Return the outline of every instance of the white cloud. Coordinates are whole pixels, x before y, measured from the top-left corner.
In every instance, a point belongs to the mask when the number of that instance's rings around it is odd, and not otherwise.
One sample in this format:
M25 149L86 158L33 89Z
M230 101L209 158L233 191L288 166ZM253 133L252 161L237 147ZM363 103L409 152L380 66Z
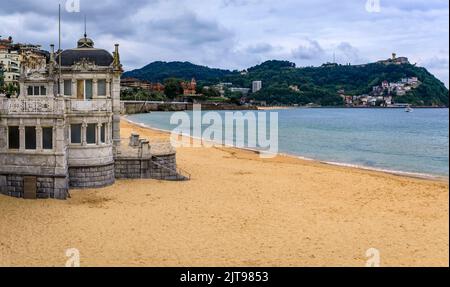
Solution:
M169 61L174 60L190 61L200 64L232 69L242 69L268 59L282 59L294 61L300 66L321 64L332 60L334 52L338 62L359 63L387 58L393 52L405 56L429 69L448 85L448 68L435 66L441 61L433 61L434 57L446 59L441 52L449 52L449 0L381 0L381 13L368 13L365 8L366 0L344 0L340 1L326 0L285 0L281 1L261 0L171 0L95 1L81 0L81 13L63 13L63 48L72 48L83 33L83 15L88 17L88 33L95 41L97 46L111 50L116 42L121 44L122 58L127 69L142 67L152 61L161 60ZM6 36L12 35L16 41L38 43L45 47L57 42L57 0L23 0L3 2L0 8L0 35Z

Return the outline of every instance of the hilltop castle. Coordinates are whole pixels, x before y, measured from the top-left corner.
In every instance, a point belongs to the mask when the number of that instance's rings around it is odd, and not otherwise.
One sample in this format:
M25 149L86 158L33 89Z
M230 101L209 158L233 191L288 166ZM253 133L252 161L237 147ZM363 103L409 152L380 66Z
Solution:
M392 57L386 60L379 61L378 63L387 65L391 65L393 64L397 65L410 64L409 59L406 57L397 57L397 55L396 53L392 53Z
M91 188L108 186L114 183L116 178L133 178L186 179L176 171L175 151L170 148L154 148L150 146L149 141L140 139L138 135L132 135L130 142L125 144L120 135L120 115L121 111L120 92L120 78L123 72L119 52L119 45L115 45L115 50L112 54L105 50L95 48L93 41L85 35L78 42L76 48L55 52L52 44L50 53L25 55L21 61L19 82L20 94L10 98L0 94L0 193L17 197L66 199L69 195L69 188Z

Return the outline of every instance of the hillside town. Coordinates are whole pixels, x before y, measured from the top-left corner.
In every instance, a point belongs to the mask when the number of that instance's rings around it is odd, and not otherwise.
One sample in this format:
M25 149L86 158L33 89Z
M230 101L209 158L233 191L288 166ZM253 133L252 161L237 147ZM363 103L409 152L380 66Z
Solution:
M364 94L356 96L351 96L345 95L345 91L343 90L338 91L339 95L341 96L345 103L346 107L394 107L403 106L406 104L396 104L394 100L394 96L400 97L405 96L409 92L419 87L421 84L417 77L413 77L409 78L403 78L397 82L393 82L383 81L381 85L373 86L372 91L368 94Z
M26 59L33 59L36 66L45 58L49 56L48 52L41 50L41 45L14 43L12 36L4 40L0 35L0 76L3 82L0 86L0 92L3 89L10 94L17 94L19 91L19 83L21 64Z

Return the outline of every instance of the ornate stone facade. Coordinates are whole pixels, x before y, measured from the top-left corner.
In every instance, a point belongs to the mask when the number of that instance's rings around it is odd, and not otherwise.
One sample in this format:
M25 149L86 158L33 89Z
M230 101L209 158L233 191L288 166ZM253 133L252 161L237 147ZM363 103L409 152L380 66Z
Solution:
M0 193L17 197L66 199L69 194L69 188L94 188L107 186L113 184L117 174L119 178L141 177L150 178L161 175L161 178L173 179L177 175L174 154L152 155L148 141L138 140L134 145L122 148L120 134L120 78L123 73L117 44L112 55L104 50L94 48L94 42L86 37L79 40L77 48L55 53L53 46L48 57L38 58L31 55L23 57L20 80L20 93L18 97L8 98L0 95ZM167 156L171 159L161 164L154 164L159 158ZM136 170L132 167L135 162L146 162ZM165 170L153 172L152 168Z

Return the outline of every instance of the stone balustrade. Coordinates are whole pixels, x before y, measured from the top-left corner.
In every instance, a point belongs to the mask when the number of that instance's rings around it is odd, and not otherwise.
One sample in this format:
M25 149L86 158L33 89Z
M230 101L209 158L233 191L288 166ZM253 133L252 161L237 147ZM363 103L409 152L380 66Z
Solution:
M29 98L7 98L2 96L0 99L0 113L5 115L22 114L52 114L61 115L67 112L112 112L112 101L107 99L85 100L70 100L59 98L49 98L43 97Z
M111 100L103 99L96 99L94 100L71 100L69 101L68 110L70 112L112 112L112 102Z
M47 98L42 97L30 98L10 98L0 97L0 113L5 115L38 114L50 114L63 115L65 111L65 103L63 99Z

